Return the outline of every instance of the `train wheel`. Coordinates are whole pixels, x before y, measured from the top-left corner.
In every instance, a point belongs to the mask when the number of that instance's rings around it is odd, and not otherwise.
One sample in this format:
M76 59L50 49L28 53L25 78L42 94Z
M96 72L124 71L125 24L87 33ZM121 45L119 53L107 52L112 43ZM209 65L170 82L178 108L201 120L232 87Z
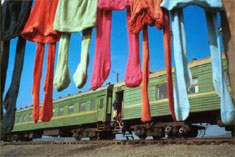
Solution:
M113 140L115 138L115 134L114 134L111 132L100 132L98 135L98 140Z
M184 134L182 134L181 133L182 137L187 138L192 138L197 137L198 133L198 129L193 127L192 127L190 131Z
M235 137L235 129L232 129L231 132L232 137Z
M169 135L168 136L168 138L178 138L179 137L178 128L174 126L167 126L165 129L165 134Z
M197 137L198 133L198 129L195 128L192 130L191 137Z
M146 135L139 135L137 136L141 139L139 140L143 140L146 139Z
M161 138L164 137L165 133L164 132L164 128L155 128L154 131L154 135L151 137L154 137L152 138L156 140Z
M97 136L92 136L94 137L90 137L90 140L97 140Z
M78 141L81 140L81 136L77 136L74 138Z
M33 140L32 139L27 137L23 137L19 140L22 141L28 142Z
M153 139L156 140L160 139L162 137L160 136L153 136Z

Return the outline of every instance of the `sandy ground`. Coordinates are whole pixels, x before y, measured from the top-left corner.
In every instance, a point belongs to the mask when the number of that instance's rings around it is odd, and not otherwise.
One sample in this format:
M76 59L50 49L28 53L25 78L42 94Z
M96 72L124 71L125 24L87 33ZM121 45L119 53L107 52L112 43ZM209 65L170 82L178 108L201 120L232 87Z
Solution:
M178 156L183 157L181 156L190 157L197 157L201 156L212 157L219 156L217 157L228 156L235 157L235 145L224 144L218 145L178 145L172 144L174 145L134 145L136 146L130 145L105 145L100 146L98 145L21 145L17 146L13 145L1 145L1 156L4 157L12 156L19 157L24 157L28 156L33 157L42 157L46 156L53 157L64 157L68 156L73 157L81 156L85 157L90 156L99 156L101 157L106 156L110 157L121 156L119 157L128 156L154 156L173 157Z

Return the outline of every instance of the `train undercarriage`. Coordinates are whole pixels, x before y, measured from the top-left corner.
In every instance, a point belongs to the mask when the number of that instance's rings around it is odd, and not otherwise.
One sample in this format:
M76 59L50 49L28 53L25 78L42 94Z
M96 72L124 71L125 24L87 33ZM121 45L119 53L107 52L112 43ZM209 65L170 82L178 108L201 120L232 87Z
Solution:
M234 138L235 126L224 126L220 120L219 111L213 112L203 112L195 114L190 114L190 117L185 121L176 123L172 121L170 116L165 116L161 117L153 118L151 122L145 123L141 123L140 119L122 120L117 120L109 122L100 122L92 124L73 126L55 128L36 130L27 131L21 132L14 132L6 135L2 135L1 139L5 141L30 141L37 138L41 138L42 136L63 137L74 137L77 141L87 137L91 140L111 140L116 138L116 134L122 134L128 139L134 134L140 138L138 139L144 139L150 136L155 140L160 139L165 137L170 138L190 138L197 137L199 131L207 129L202 125L202 123L206 124L217 125L221 127L224 127L226 131L231 131L231 134Z
M41 138L42 136L63 137L73 137L77 140L81 140L83 138L87 138L87 137L91 140L112 140L116 138L116 134L123 134L123 136L126 136L126 139L130 139L130 137L134 140L133 133L141 139L145 139L147 137L151 136L155 140L163 138L190 138L197 137L199 131L205 129L205 127L200 125L191 124L186 122L178 122L177 125L173 122L163 122L153 123L155 122L146 123L131 125L132 121L128 122L124 122L120 125L121 124L116 122L106 123L98 123L93 125L87 126L75 126L63 128L55 128L47 130L39 130L31 131L17 132L2 136L2 141L30 141L37 138ZM234 127L225 127L226 131L231 131L233 138L234 136Z

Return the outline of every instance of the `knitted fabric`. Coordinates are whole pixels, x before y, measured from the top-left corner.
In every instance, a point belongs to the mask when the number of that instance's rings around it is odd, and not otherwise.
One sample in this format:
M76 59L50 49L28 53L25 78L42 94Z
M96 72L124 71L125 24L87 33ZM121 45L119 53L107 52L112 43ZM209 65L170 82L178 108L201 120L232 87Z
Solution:
M187 91L189 90L192 79L192 75L187 63L187 51L186 44L185 29L184 25L183 8L188 6L191 5L195 5L208 8L213 7L221 7L221 3L218 3L219 0L212 1L208 0L181 0L175 1L163 0L161 4L161 6L169 10L172 10L171 13L172 18L171 19L173 37L174 51L175 69L174 90L174 100L176 119L180 121L186 120L189 115L190 108L189 99L188 101Z
M183 12L183 8L189 5L196 5L202 7L206 10L206 18L208 30L209 45L211 56L213 83L216 93L220 96L221 114L221 120L225 125L229 125L234 124L235 120L235 108L228 90L226 83L227 80L223 71L222 64L220 48L221 43L220 42L218 28L217 23L217 19L216 10L221 10L223 6L221 0L186 0L187 1L180 0L176 3L175 1L163 0L161 6L167 9L171 10L172 18L172 26L174 46L175 60L175 86L175 90L174 94L176 94L174 98L175 104L175 112L177 120L186 120L189 115L190 107L187 95L187 90L189 86L190 73L189 69L187 65L186 48L185 32L184 25Z
M207 23L208 31L209 44L212 61L212 63L213 81L216 92L220 97L221 115L221 121L226 125L233 125L235 122L235 109L228 89L227 82L226 74L224 72L222 64L222 59L220 49L221 44L220 41L218 28L217 23L217 16L216 12L211 12L207 11L206 14Z
M154 26L155 25L158 29L162 29L163 28L164 33L163 37L164 43L165 56L165 60L167 71L167 85L169 101L169 106L172 116L173 120L176 121L174 113L174 112L173 89L171 71L171 48L170 35L169 16L167 11L161 9L160 6L161 0L153 1L155 0L145 0L141 1L135 0L131 0L130 6L131 8L131 17L129 21L129 28L132 33L138 33L142 28L143 30L143 67L142 80L143 78L142 85L142 115L141 119L143 122L147 122L151 120L150 109L148 94L148 90L149 68L149 55L147 26L146 25Z
M1 20L1 73L1 118L1 133L4 134L9 132L13 129L15 118L16 104L19 90L20 86L21 76L23 67L25 50L25 44L26 44L25 40L20 37L20 34L29 16L32 4L32 0L26 1L14 1L6 0L2 5L1 11L2 15ZM3 102L3 95L5 87L6 76L7 72L9 56L10 40L16 37L18 37L17 45L16 50L14 67L11 81L10 85ZM3 117L3 105L6 111Z
M56 31L53 28L54 19L57 6L59 0L36 0L33 8L29 18L26 24L22 33L23 38L33 42L37 42L35 61L33 73L33 88L32 92L33 98L33 119L36 124L40 116L41 121L47 122L52 118L53 102L52 104L53 90L53 82L54 64L54 60L56 47L56 43L60 38L60 34ZM40 113L39 112L39 98L40 84L42 72L43 59L44 53L44 48L46 43L49 43L48 57L46 78L44 85L44 99Z
M89 59L89 48L91 39L92 31L92 27L96 27L96 22L97 6L98 0L71 0L69 1L59 0L59 2L54 23L54 29L62 33L62 35L59 46L59 52L57 65L56 72L54 80L54 85L57 90L60 91L68 87L70 83L70 78L68 66L68 56L70 37L72 32L78 32L82 31L82 41L81 56L81 60L73 76L73 79L77 88L82 88L86 82L87 78L87 70Z
M210 10L214 8L222 8L223 6L222 2L220 1L222 0L162 0L161 6L167 9L168 10L173 10L175 8L184 8L190 5L195 5L203 8L206 9Z
M235 9L235 1L227 0L223 0L225 11L224 13L221 13L221 21L223 33L222 32L223 38L223 43L226 56L227 54L228 68L229 78L233 102L235 102L235 61L234 63L235 57L235 17L234 7Z
M110 51L110 38L111 34L112 14L112 10L122 10L126 8L127 8L127 21L129 20L130 16L129 4L129 0L99 0L97 18L97 26L96 45L94 61L92 74L91 87L94 90L100 87L107 78L109 74L111 68ZM129 32L129 30L128 29L129 52L129 54L127 66L125 77L125 83L127 87L135 87L139 85L141 81L140 59L139 56L139 44L138 46L139 39L138 34L136 35Z
M191 72L188 66L187 61L186 36L185 38L185 28L183 24L183 14L182 10L178 9L176 10L178 11L172 11L171 13L172 19L171 17L172 29L173 37L174 51L175 71L174 76L175 74L174 85L174 98L175 112L176 118L178 121L182 121L186 119L188 117L190 109L189 101L188 99L187 92L190 87L191 82L192 78Z

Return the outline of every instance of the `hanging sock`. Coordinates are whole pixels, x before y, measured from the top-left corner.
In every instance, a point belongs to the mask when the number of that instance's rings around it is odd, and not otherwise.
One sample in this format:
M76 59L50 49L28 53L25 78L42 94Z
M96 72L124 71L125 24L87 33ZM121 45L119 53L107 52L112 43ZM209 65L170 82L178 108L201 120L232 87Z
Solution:
M214 9L219 10L223 9L223 5L221 0L179 0L175 1L169 0L163 0L161 4L161 6L167 9L167 10L171 10L173 18L172 22L172 26L174 41L174 50L179 49L176 47L185 47L184 49L186 50L186 46L185 35L184 29L181 30L181 33L176 33L180 31L179 27L183 28L183 18L181 18L182 13L176 10L181 10L185 7L189 6L190 5L196 5L200 7L204 8L207 10L212 10ZM175 61L179 61L176 64L176 72L174 94L175 105L175 111L177 115L177 119L179 119L183 120L187 118L189 108L188 107L188 100L186 97L186 92L185 92L189 86L190 82L190 76L191 74L188 69L190 69L186 65L186 57L183 56L178 56L178 58L175 50ZM220 70L215 68L214 67L213 74L213 83L217 92L217 93L221 94L221 85L217 83L221 81L218 77L218 75L222 75ZM208 29L210 35L215 37L213 40L211 36L210 42L211 41L216 42L216 34L217 28L213 28L214 24L210 24L211 25L210 27L214 29L212 30ZM214 56L211 56L215 63L214 64L218 66L220 64L216 55L214 53ZM178 71L184 72L183 79L179 77ZM211 52L212 54L212 50L217 52L213 46L210 46ZM208 23L208 27L209 29L209 27L209 23L213 23L211 18ZM185 106L178 106L184 101ZM176 38L175 36L177 36L181 39L183 39L182 41ZM187 87L182 87L182 83L187 85L185 86ZM181 41L182 45L181 45L176 41ZM182 63L185 68L184 70L182 66L181 67ZM181 92L179 91L179 87L181 88ZM181 48L179 52L183 50ZM175 17L178 16L180 17ZM185 55L186 56L186 52Z
M234 103L235 101L235 61L234 63L235 57L235 31L235 27L234 27L232 27L232 23L235 26L235 20L233 17L235 16L235 12L233 12L232 8L231 4L230 6L228 0L224 0L225 8L225 9L227 13L227 9L228 9L229 13L231 13L232 11L232 15L230 14L225 14L225 12L221 12L221 22L222 30L223 44L226 57L228 66L228 73L231 90L231 93L232 97ZM234 36L233 37L231 32L234 32ZM235 3L231 2L233 3L233 6L235 6ZM229 17L227 19L226 15ZM234 21L234 22L230 22L230 21ZM226 6L229 7L227 8L226 8ZM225 2L226 1L228 2Z
M3 100L3 96L5 88L5 83L7 75L8 63L9 57L10 41L11 40L7 40L5 41L1 41L1 109L3 104L2 102ZM3 114L3 112L0 113Z
M3 134L9 132L13 129L15 119L16 103L18 95L20 84L21 76L23 68L24 58L26 41L20 37L18 39L16 52L15 59L14 69L12 77L12 79L9 90L8 90L4 100L4 105L6 109L6 111L5 115L2 120L1 130Z
M146 122L151 121L150 107L148 93L148 89L149 71L149 51L148 34L148 30L146 24L143 28L143 63L142 84L142 113L141 120L142 122Z
M46 80L45 78L44 91L45 95L44 96L44 100L43 105L40 112L40 120L44 122L50 121L52 117L53 113L53 83L54 65L55 57L56 47L56 43L53 43L49 45L48 56L47 67Z
M58 2L58 0L35 0L34 6L27 22L21 34L24 39L34 42L37 42L35 61L33 73L33 88L32 92L33 98L33 119L36 124L40 116L41 121L50 121L52 114L52 109L53 101L52 103L53 82L54 62L54 58L56 46L56 42L60 39L60 33L54 30L53 27L54 20ZM48 61L48 65L44 88L45 93L44 98L43 105L39 116L39 106L40 98L39 100L40 85L42 70L44 51L44 44L49 44Z
M57 65L56 72L54 80L54 85L58 91L62 91L63 89L67 88L70 82L70 77L68 67L68 52L71 33L78 32L82 32L81 60L73 76L76 87L82 88L86 82L87 78L87 70L89 58L89 54L88 54L90 43L92 31L93 27L96 27L97 17L97 10L98 0L73 0L71 1L59 0L59 3L57 9L54 23L53 28L58 31L62 33L62 37L59 46L59 53Z
M102 10L98 8L97 19L97 25L96 44L95 53L93 67L91 83L91 89L95 90L95 89L99 88L102 84L107 78L110 71L111 66L110 53L110 41L111 29L112 11L110 11Z
M81 59L80 63L77 68L76 71L73 76L74 81L77 88L82 88L85 84L87 80L87 70L89 62L89 49L92 33L92 28L89 28L82 31L82 38L81 55Z
M70 82L70 79L68 67L68 53L69 45L71 34L69 33L62 33L62 36L60 40L59 49L59 53L57 65L56 72L54 80L54 84L55 88L59 91L61 91L66 88L67 88ZM81 57L81 59L80 63L77 68L73 76L74 81L77 88L82 88L86 82L87 78L87 69L89 61L89 49L91 38L92 32L92 28L88 28L88 29L83 30L82 37Z
M40 86L42 71L43 60L44 54L44 44L42 43L37 43L36 53L34 66L33 73L33 88L32 92L33 100L33 111L32 116L35 123L37 123L37 122L39 118L39 109L40 97L39 99Z
M128 87L136 87L140 85L142 79L141 72L140 64L139 47L139 33L133 34L128 29L128 33L129 49L129 53L127 66L125 76L125 85ZM130 10L131 9L127 8L127 25L130 18Z
M127 8L127 24L130 18L130 1L128 0L99 0L98 6L97 25L97 31L96 46L95 55L92 74L91 87L94 90L100 87L107 78L109 74L111 66L110 53L110 40L111 26L112 14L112 10L122 10L126 8ZM128 31L129 51L129 56L126 70L125 79L125 83L127 87L134 87L138 86L141 82L141 71L140 67L139 48L139 39L138 35L130 33L129 29Z
M174 100L176 121L182 121L186 120L189 115L190 107L190 106L187 94L187 90L189 89L190 83L192 79L191 73L187 63L186 48L185 30L184 26L183 11L182 9L176 9L171 12L172 16L171 20L172 24L173 39L174 49L175 70L174 89Z
M169 107L172 117L173 121L177 124L174 108L174 104L173 89L172 73L171 60L171 33L170 28L169 15L168 11L164 10L163 11L163 24L164 22L163 29L163 35L165 58L166 71L167 83L167 91L168 97Z
M211 61L212 66L213 82L216 92L220 97L221 113L221 118L222 122L226 125L233 125L235 122L235 109L228 89L226 76L223 70L222 59L220 49L220 41L217 23L217 17L216 13L206 12L206 15L208 31L209 44L212 62Z
M173 90L171 71L171 43L170 38L171 36L170 31L169 16L167 11L163 10L160 6L161 0L151 0L153 1L145 0L140 1L136 0L131 0L130 3L130 9L132 14L130 19L129 22L129 30L133 33L137 33L147 25L154 26L154 25L159 29L163 29L164 33L163 38L164 42L165 58L167 73L167 85L169 101L169 107L172 114L172 118L176 123L177 124L174 112ZM142 90L142 105L149 104L149 102L147 103L145 102L149 101L147 95L146 97L146 93L148 90L143 87ZM148 112L149 111L145 109L145 111L142 111L142 115L143 116L147 116L146 120L142 118L142 121L151 120L150 116L150 112ZM148 78L147 74L142 74L142 81L144 81L143 77L147 77L148 80ZM144 64L148 64L146 60ZM145 69L146 71L146 67L142 69L144 70ZM144 43L146 44L146 39ZM143 113L144 112L146 112L145 115ZM146 38L146 34L145 32L145 36ZM143 83L143 85L145 84L147 83ZM146 47L145 50L147 50ZM146 88L148 87L147 85Z
M69 33L61 33L61 38L59 44L59 48L57 64L56 71L54 79L54 87L58 90L56 91L61 91L68 87L68 84L69 86L71 80L70 79L69 71L68 66L68 58L69 44L71 36L71 34Z
M33 105L34 103L33 110L33 119L36 124L40 115L40 120L44 122L50 121L51 117L52 117L53 105L52 99L53 97L53 81L54 67L54 63L56 47L56 43L53 43L49 45L48 55L47 70L44 87L44 93L45 91L44 100L39 116L39 105L40 101L39 96L40 88L40 84L42 72L43 59L44 55L44 44L38 42L36 52L34 69L33 86Z
M28 1L21 0L15 1L5 0L7 1L2 1L1 14L1 53L1 63L0 61L1 67L1 98L0 102L1 110L1 132L3 135L10 132L12 129L14 124L15 116L16 105L20 83L20 79L22 71L24 58L25 44L25 40L21 39L20 35L29 16L32 4L32 0L26 0ZM3 104L3 97L5 86L6 77L9 57L9 52L10 40L17 37L19 37L17 42L17 46L15 56L15 61L13 73L11 82L10 87L7 92ZM6 111L3 116L3 106L5 106Z
M207 24L208 30L209 47L210 49L211 57L212 71L213 85L217 94L220 96L221 96L221 90L222 72L222 63L220 51L220 42L216 40L218 39L216 38L220 38L219 37L217 30L219 28L215 26L217 26L217 23L214 23L214 17L216 20L216 16L211 14L207 12L206 13Z

